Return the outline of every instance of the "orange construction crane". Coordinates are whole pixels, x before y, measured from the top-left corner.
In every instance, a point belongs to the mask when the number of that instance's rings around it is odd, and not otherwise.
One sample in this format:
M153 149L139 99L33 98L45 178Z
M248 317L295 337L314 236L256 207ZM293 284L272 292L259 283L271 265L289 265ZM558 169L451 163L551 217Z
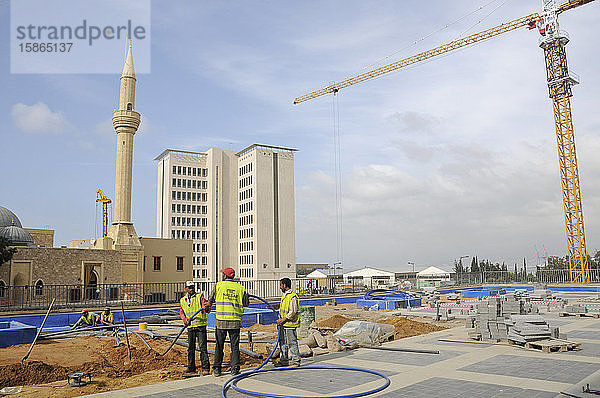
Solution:
M386 74L420 62L491 38L522 27L533 29L537 28L542 36L540 47L544 50L549 97L552 99L553 105L563 197L564 212L571 283L589 283L589 272L577 161L570 97L572 96L571 86L578 83L577 79L568 72L565 47L569 40L565 33L559 30L558 15L563 12L594 1L595 0L574 0L558 5L556 0L543 0L544 9L542 13L533 13L529 15L475 34L470 35L396 62L358 74L293 99L295 105L331 93L335 94L342 89Z
M111 202L111 200L103 194L103 193L99 188L97 191L97 197L96 202L100 202L102 203L103 215L103 237L107 237L108 221L109 223L108 216L108 206Z

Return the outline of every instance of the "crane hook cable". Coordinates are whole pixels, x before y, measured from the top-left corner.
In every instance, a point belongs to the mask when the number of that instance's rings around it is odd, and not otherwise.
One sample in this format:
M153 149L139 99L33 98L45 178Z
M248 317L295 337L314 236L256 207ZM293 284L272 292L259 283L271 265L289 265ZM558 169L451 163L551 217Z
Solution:
M280 328L282 327L278 325L278 337L273 349L269 355L259 366L254 369L240 373L226 381L221 390L221 397L226 398L226 393L229 388L233 388L234 390L243 394L261 397L274 398L353 398L367 396L381 391L388 387L391 383L390 379L383 374L376 371L366 369L340 366L316 366L316 365L297 367L286 367L270 369L261 369L272 357L279 344ZM280 371L297 371L306 369L329 370L337 370L359 372L371 374L383 378L385 382L380 386L367 391L343 395L337 395L301 396L274 394L254 391L241 388L237 386L237 383L242 380L256 375L262 373ZM254 295L249 295L250 297L255 298L264 303L276 314L278 313L271 304L264 299Z

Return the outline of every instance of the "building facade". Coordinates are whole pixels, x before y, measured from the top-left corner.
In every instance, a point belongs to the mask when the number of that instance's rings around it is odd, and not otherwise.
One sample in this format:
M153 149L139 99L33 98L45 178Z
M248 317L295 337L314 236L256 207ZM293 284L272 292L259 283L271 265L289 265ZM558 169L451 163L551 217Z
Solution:
M206 290L208 283L219 280L219 270L230 266L236 269L238 277L251 289L255 280L295 277L294 149L254 144L238 152L214 148L201 152L166 150L155 159L158 163L157 222L157 237L191 240L193 244L193 278L199 289Z

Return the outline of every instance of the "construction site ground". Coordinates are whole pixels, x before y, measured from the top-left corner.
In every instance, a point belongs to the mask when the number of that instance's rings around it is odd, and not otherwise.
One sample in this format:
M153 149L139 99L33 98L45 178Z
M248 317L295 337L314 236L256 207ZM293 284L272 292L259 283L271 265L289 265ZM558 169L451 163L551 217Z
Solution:
M148 349L138 336L130 333L129 338L131 346L132 360L128 358L126 345L116 346L116 338L109 336L91 336L45 340L39 341L28 360L21 364L21 359L28 350L29 345L16 346L0 349L0 389L7 386L23 386L19 397L69 397L147 385L167 381L181 380L187 364L187 352L185 347L176 346L164 357L158 356L156 352L164 352L170 343L163 340L153 340L147 336L141 335L153 350ZM357 308L355 304L316 307L316 325L336 331L349 320L358 319L395 325L395 338L399 339L453 327L456 323L425 321L418 321L392 315L386 311L366 311ZM276 325L257 325L242 330L242 341L246 338L248 331L252 331L254 340L275 340ZM93 380L89 385L77 388L67 385L66 374L82 371L89 372ZM175 335L179 329L180 322L174 322L172 327L149 327L161 334ZM242 369L256 367L262 361L242 354ZM255 352L267 355L267 347L265 343L255 343L253 348ZM227 344L223 370L229 371L228 345ZM214 343L209 341L209 349L214 349ZM241 347L248 348L248 343L241 343ZM196 365L200 368L199 354ZM121 341L125 343L125 338L121 334ZM181 339L186 341L186 332ZM210 354L211 365L214 360Z
M440 354L382 351L362 348L303 360L303 364L357 367L378 371L389 377L391 384L386 390L370 396L390 398L398 397L499 398L517 397L552 398L565 397L559 393L563 391L575 397L591 397L595 395L582 395L582 387L587 383L597 386L600 381L600 320L592 318L559 318L556 313L544 314L551 324L560 325L561 333L566 333L569 340L576 340L582 343L582 349L578 351L548 353L506 345L444 342L439 339L468 341L465 325L385 343L384 347L400 347L439 350ZM246 379L239 383L240 387L268 393L319 396L350 394L369 389L382 384L378 379L354 372L306 370L300 370L291 375L287 372L268 373ZM229 377L206 376L99 394L96 398L129 397L159 398L191 396L220 397L221 387ZM235 391L228 391L227 398L248 397Z

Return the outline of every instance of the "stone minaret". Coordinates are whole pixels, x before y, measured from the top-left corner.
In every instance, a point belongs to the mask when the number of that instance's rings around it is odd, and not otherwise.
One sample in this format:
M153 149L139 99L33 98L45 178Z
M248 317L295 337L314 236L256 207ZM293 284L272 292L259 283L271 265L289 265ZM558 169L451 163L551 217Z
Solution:
M109 233L115 244L136 245L140 244L131 219L132 168L133 152L133 140L140 123L140 114L134 110L135 106L135 87L136 81L133 63L132 48L130 43L121 78L119 108L113 112L113 125L117 135L116 174L114 208L114 220Z
M112 241L104 243L104 247L110 246L114 249L122 252L122 280L129 282L140 282L140 262L143 257L141 244L133 225L131 217L132 176L133 146L134 136L140 124L140 114L135 111L135 88L136 80L133 63L132 48L130 43L121 78L119 108L113 112L113 125L117 135L116 173L114 207L114 220L108 234Z

